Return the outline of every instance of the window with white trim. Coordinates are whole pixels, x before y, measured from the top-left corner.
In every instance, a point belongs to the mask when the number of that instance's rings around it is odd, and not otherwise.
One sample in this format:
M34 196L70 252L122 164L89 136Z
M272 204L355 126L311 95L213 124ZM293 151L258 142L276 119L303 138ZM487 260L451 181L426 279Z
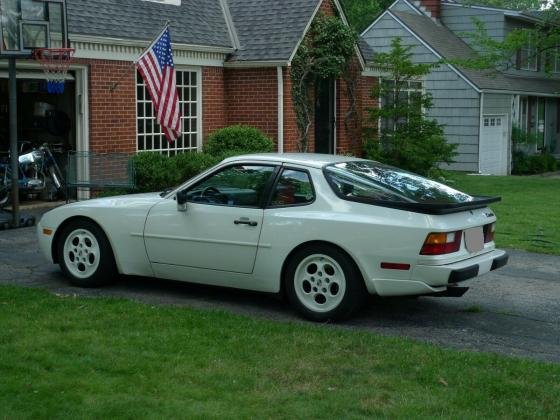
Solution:
M534 71L538 71L539 53L538 55L536 44L534 37L531 33L528 37L527 42L519 51L519 57L518 68L522 70Z
M552 53L552 58L551 69L553 73L560 73L560 46L554 49Z
M418 81L401 81L398 87L395 80L382 79L381 83L383 84L383 94L381 98L381 107L396 107L402 104L406 104L418 106L418 112L421 112L422 102L422 82ZM381 118L380 124L381 130L391 131L395 131L397 127L401 124L407 123L408 118L399 119L398 121L392 118Z
M197 72L176 70L176 78L180 107L182 135L172 143L168 142L156 120L152 103L144 82L138 71L136 80L137 98L137 148L138 152L147 151L154 151L169 155L173 155L187 151L198 151L199 136L199 100L200 91L199 86L200 80Z

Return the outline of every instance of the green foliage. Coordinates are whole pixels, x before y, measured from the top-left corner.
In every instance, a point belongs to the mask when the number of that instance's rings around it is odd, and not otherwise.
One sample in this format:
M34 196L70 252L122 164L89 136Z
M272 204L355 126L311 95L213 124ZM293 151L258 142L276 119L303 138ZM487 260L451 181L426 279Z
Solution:
M560 226L556 216L557 210L560 206L560 179L555 177L533 176L471 176L464 174L454 173L449 175L455 180L453 187L472 195L501 196L503 201L490 205L498 219L496 235L496 245L501 248L513 248L542 253L560 255Z
M265 319L261 316L245 316L222 310L200 310L178 305L147 304L124 299L79 297L71 289L67 294L29 288L1 286L0 368L0 408L4 419L171 418L256 418L287 419L291 418L496 419L554 419L560 417L560 365L489 353L462 351L398 337L386 337L372 331ZM198 305L218 306L217 301L225 301L221 308L233 306L227 292L220 292L216 298L197 293ZM259 295L250 297L262 305L280 306L268 297ZM395 313L388 303L378 311L385 315ZM177 287L178 300L191 289ZM286 312L277 309L283 319Z
M136 173L136 183L137 191L142 192L160 191L166 188L171 187L179 183L176 168L172 159L157 152L140 153L132 157Z
M341 3L350 26L359 33L366 29L380 14L392 4L394 0L342 0Z
M519 150L513 151L512 173L518 175L524 175L537 174L556 171L560 166L558 162L552 154L546 153L533 155L529 155Z
M136 191L143 192L161 191L180 184L218 163L225 158L236 155L260 152L271 152L275 148L272 140L264 135L260 130L247 126L231 126L216 131L209 136L204 148L205 153L189 152L169 157L155 152L148 152L140 153L132 157L136 172Z
M201 172L217 164L222 159L205 153L185 153L170 157L154 152L146 152L140 153L132 157L135 166L136 174L136 187L138 192L146 192L161 191L179 184L195 176Z
M214 156L222 156L228 154L239 154L265 152L272 152L274 149L274 144L272 140L256 128L242 125L236 125L217 130L209 135L204 147L204 151Z
M527 26L508 31L503 39L496 39L489 35L483 22L477 19L473 19L476 28L473 33L465 33L464 35L470 38L470 42L477 51L476 55L452 62L469 68L506 70L517 67L518 51L529 43L535 47L531 55L524 58L532 62L541 61L544 69L547 73L551 73L558 45L560 45L560 5L558 0L547 1L543 0L475 0L474 4L487 4L491 6L527 11L538 11L539 21L532 26Z
M314 21L308 34L300 46L297 53L292 62L291 72L292 86L292 94L296 116L296 120L299 134L298 145L300 151L307 152L309 140L308 136L314 115L314 102L312 94L318 80L335 79L350 71L350 64L355 51L357 36L356 32L347 26L337 17L320 15Z
M382 128L366 141L365 147L368 158L380 161L424 175L434 176L438 174L438 163L451 163L454 156L456 146L447 143L444 138L443 127L436 122L425 117L425 112L431 108L432 100L430 95L417 88L418 80L433 68L435 64L416 64L411 61L411 47L404 47L399 37L392 41L391 51L387 53L380 53L375 56L375 66L387 74L386 79L373 89L371 97L382 98L382 106L370 110L370 115L374 122L382 121Z
M522 129L514 124L512 127L512 141L514 148L518 148L523 145L532 145L537 144L538 140L538 136L536 134L528 132Z

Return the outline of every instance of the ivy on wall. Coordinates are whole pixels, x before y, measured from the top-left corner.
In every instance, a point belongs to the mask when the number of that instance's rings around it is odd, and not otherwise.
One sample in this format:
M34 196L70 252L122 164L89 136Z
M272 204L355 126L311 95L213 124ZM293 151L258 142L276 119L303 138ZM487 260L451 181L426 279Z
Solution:
M336 79L341 77L346 81L348 94L350 99L350 109L346 115L347 119L356 116L356 86L357 80L351 64L355 51L357 36L356 32L344 24L339 17L319 15L314 21L308 34L300 46L292 62L291 76L292 82L292 95L295 109L298 132L298 149L302 152L307 152L309 148L309 131L314 120L315 108L314 94L320 80Z

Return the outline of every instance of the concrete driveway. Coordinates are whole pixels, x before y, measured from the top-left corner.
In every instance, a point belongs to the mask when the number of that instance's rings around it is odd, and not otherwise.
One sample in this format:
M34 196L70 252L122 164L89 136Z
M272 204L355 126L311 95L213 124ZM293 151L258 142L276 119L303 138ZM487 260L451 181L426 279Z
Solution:
M471 290L461 298L371 298L368 307L353 319L335 326L379 333L386 335L407 337L456 348L478 351L488 351L560 363L560 257L510 250L510 265L469 283ZM208 287L143 278L125 278L113 286L101 289L81 289L70 286L57 266L46 264L38 249L34 227L0 232L0 283L42 288L55 293L88 296L108 296L129 298L152 304L170 304L196 308L212 308L282 321L300 321L287 305L273 296L234 290Z

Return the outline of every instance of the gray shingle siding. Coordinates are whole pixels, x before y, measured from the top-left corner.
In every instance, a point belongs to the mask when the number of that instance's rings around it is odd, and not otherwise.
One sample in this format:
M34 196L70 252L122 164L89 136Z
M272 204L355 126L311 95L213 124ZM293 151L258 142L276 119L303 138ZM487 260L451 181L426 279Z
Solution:
M504 39L505 19L503 13L486 10L475 9L466 7L453 6L442 4L441 13L441 19L442 23L471 46L472 48L476 48L468 34L474 32L476 28L473 19L477 19L483 22L489 36L498 42Z
M433 96L433 106L428 115L444 125L445 136L449 143L458 144L456 162L449 167L452 169L466 171L478 171L478 163L479 112L480 108L479 95L471 86L447 66L443 65L436 68L427 75L424 82L424 89ZM391 40L395 37L400 37L405 45L412 45L413 62L434 63L439 59L390 16L386 15L377 22L370 30L363 34L364 39L375 52L389 52Z

